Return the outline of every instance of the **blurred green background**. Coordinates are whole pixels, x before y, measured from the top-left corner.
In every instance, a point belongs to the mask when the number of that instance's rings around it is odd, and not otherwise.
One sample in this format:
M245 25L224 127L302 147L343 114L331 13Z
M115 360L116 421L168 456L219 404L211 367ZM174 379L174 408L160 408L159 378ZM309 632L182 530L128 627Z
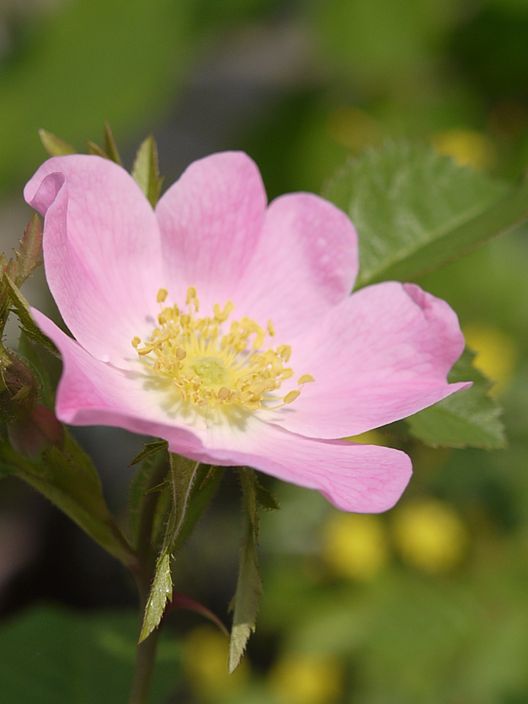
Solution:
M408 0L298 0L3 0L0 10L0 249L14 247L30 211L22 203L21 186L45 156L36 134L43 126L84 150L87 139L99 139L104 119L109 121L129 164L139 141L151 131L159 142L161 169L170 184L190 160L216 150L242 147L258 160L270 197L289 190L319 190L344 159L388 138L405 137L427 141L459 163L503 178L518 179L528 166L528 5L525 0ZM154 701L275 704L525 704L528 700L528 424L528 292L526 231L516 231L418 282L453 305L482 368L495 383L492 392L503 404L509 446L502 451L431 450L416 442L405 447L414 459L415 478L397 508L383 516L340 515L313 492L285 485L274 486L283 510L265 516L262 528L262 555L265 595L257 632L241 670L233 677L226 676L226 641L221 634L191 615L172 614L159 665ZM5 703L124 702L133 652L133 590L122 571L45 502L14 481L4 480L0 499L0 690ZM227 620L226 605L234 590L238 541L238 488L229 478L177 565L177 588L199 599ZM76 434L98 463L112 507L121 511L132 471L127 464L142 442L121 431L84 429ZM32 302L51 310L41 273L25 289ZM397 443L393 428L370 434L369 442ZM33 675L31 688L19 667L21 657Z

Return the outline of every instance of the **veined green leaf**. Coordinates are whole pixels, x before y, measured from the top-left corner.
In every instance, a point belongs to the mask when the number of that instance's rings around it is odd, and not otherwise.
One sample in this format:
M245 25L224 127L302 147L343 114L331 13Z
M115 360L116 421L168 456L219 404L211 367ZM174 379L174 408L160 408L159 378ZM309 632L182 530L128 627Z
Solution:
M39 136L42 144L47 153L52 157L57 156L62 156L77 153L77 149L54 134L44 129L39 129Z
M244 522L244 530L240 553L240 560L238 577L236 589L232 604L233 614L233 623L231 632L229 656L229 671L233 672L238 665L244 652L250 635L255 630L257 613L262 592L262 586L259 572L257 548L258 542L258 512L257 481L254 470L244 468L240 470L240 474L243 496Z
M426 145L394 142L368 150L348 163L327 186L325 195L348 214L358 230L360 251L360 271L358 282L360 286L388 279L411 280L420 274L438 267L467 252L482 242L511 228L528 218L528 180L516 188L509 188L503 183L470 169L456 165L450 158L442 156Z
M156 143L153 137L149 136L143 141L138 150L132 171L132 175L154 208L160 196L163 179L160 175L159 171L158 152Z
M407 422L412 434L424 443L435 447L439 446L460 448L465 447L473 447L485 449L497 449L505 446L505 437L503 425L500 418L501 409L497 402L488 395L490 383L482 373L473 366L472 362L475 355L471 350L467 349L449 375L450 382L473 381L472 387L456 393L434 405L408 418Z
M38 462L34 462L16 452L6 443L0 445L0 464L8 468L11 474L18 477L41 493L75 522L96 542L108 552L129 567L135 562L135 556L115 524L104 499L98 474L86 453L80 448L69 433L65 432L64 447L52 446L44 450Z

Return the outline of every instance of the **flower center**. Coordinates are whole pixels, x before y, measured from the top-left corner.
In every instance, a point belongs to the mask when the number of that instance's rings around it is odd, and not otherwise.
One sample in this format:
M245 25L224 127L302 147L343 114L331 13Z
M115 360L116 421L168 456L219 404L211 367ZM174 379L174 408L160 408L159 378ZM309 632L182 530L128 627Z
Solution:
M299 395L303 384L314 381L312 375L304 374L297 381L297 387L282 396L277 393L284 381L294 376L293 369L287 365L291 355L291 347L284 344L265 348L266 338L274 338L275 332L271 320L264 328L247 316L226 324L234 308L230 300L222 307L215 303L212 316L199 317L199 301L195 287L188 287L185 307L182 311L177 305L168 306L164 305L168 295L166 288L158 291L157 300L161 307L156 326L148 338L143 341L135 336L131 343L148 369L150 377L162 388L174 394L174 401L206 409L225 409L237 407L249 411L265 408L276 409L293 402Z

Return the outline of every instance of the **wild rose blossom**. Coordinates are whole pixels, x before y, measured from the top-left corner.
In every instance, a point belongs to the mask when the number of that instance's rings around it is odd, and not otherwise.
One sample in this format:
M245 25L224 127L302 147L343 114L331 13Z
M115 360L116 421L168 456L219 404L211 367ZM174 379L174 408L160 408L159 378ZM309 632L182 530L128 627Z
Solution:
M56 416L72 425L109 425L167 439L171 451L213 465L248 465L295 484L319 490L336 506L347 511L378 512L394 505L412 475L410 459L402 451L341 440L410 415L466 386L447 383L446 376L465 346L456 316L447 304L413 285L391 282L373 285L350 295L358 268L357 236L351 222L338 208L313 194L299 193L282 196L266 207L266 195L257 167L244 153L226 152L195 161L163 196L154 211L130 175L116 164L95 156L78 155L53 158L44 163L26 186L25 199L44 216L44 260L48 284L73 340L38 310L33 310L34 319L61 351L64 368L57 395Z

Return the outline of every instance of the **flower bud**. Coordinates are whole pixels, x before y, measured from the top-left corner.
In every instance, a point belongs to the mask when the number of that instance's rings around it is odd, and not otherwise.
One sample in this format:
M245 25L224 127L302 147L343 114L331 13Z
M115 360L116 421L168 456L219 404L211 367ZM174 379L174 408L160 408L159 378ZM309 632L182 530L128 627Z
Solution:
M23 361L17 357L10 351L8 355L10 362L8 366L4 369L3 376L5 386L4 390L0 393L0 419L8 423L16 419L27 416L32 410L37 400L38 390L38 385L31 371Z

